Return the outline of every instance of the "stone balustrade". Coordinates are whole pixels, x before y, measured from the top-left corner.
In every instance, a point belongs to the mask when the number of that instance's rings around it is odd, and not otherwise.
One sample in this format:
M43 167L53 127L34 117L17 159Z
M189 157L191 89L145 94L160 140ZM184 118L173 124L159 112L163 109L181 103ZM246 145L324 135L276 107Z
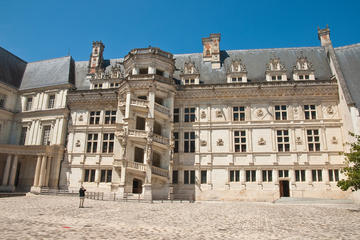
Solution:
M137 137L146 138L147 136L147 132L145 130L129 129L128 134L131 137Z
M166 145L170 144L169 143L169 139L165 137L155 134L153 136L153 140L158 143Z
M154 166L151 167L152 171L152 175L153 174L161 176L168 178L169 174L167 169L164 169Z
M157 111L164 114L169 116L170 114L170 110L168 108L157 103L155 103L155 107L154 107L156 111Z
M139 99L131 99L131 105L143 107L147 107L149 102L147 100Z

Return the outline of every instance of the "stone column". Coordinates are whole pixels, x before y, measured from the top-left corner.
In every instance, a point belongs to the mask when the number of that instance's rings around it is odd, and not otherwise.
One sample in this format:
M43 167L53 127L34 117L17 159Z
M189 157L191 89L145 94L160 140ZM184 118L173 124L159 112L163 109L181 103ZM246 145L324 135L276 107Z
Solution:
M47 157L45 154L43 157L42 155L42 160L41 167L40 171L39 182L38 186L41 187L45 186L44 185L44 183L46 176L45 177L46 171L46 167Z
M46 173L45 182L44 186L50 187L49 186L49 180L51 168L52 157L48 157L46 165Z
M11 173L10 177L9 184L12 189L10 190L14 191L15 189L15 185L14 187L17 170L18 162L18 155L15 155L13 160L12 163Z
M35 172L33 187L37 187L39 184L39 177L41 165L42 157L39 155L38 154L37 161Z
M4 186L8 185L9 176L10 170L11 161L12 155L9 154L7 158L6 164L4 169L3 176L2 185Z

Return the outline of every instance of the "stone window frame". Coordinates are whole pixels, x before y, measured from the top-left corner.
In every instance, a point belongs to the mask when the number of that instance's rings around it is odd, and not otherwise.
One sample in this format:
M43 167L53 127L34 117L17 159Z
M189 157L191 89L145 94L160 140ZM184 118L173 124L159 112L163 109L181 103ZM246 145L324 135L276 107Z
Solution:
M200 173L200 184L207 184L207 170L201 170Z
M103 133L102 136L102 153L109 154L113 153L114 151L115 134L113 133ZM106 135L106 140L105 138Z
M88 133L87 135L86 152L87 153L93 154L97 153L97 147L99 140L99 134L97 133Z
M84 173L84 177L83 182L90 182L88 183L94 182L96 181L95 176L96 178L96 169L92 168L85 168L83 169Z
M323 181L322 174L322 169L312 169L311 172L312 178L312 182L321 182Z
M279 121L282 120L288 120L287 107L287 105L275 105L274 108L274 112L275 120Z
M287 169L279 169L278 172L278 178L283 178L281 179L285 178L289 178L289 170Z
M19 145L25 145L26 141L27 134L29 129L29 127L25 125L23 125L22 127L21 125L21 130L19 140ZM25 130L25 131L22 130L26 129Z
M234 138L234 151L237 152L247 152L247 143L246 130L234 130L233 134ZM236 140L239 139L238 141Z
M315 129L311 128L312 129L306 129L306 133L307 139L306 137L308 149L309 152L317 152L321 151L320 133L320 131L319 129Z
M34 98L33 96L29 96L27 97L26 98L25 107L25 111L31 111L32 109L33 102Z
M172 184L178 184L179 182L179 171L177 170L173 170L172 175ZM177 174L174 174L175 173Z
M256 182L256 170L250 169L248 170L246 170L245 173L245 181L248 182Z
M306 180L306 171L303 169L299 169L295 170L295 181L298 182L305 182Z
M179 151L179 132L173 132L174 142L174 153L178 153Z
M50 145L51 135L51 125L49 124L45 124L47 125L42 125L42 132L41 141L41 145Z
M316 106L315 104L305 104L307 105L303 105L304 116L305 120L313 120L317 119L317 115Z
M100 182L103 183L111 183L112 181L112 169L108 168L109 169L100 169Z
M48 94L48 96L47 109L51 109L55 108L55 106L56 94Z
M108 125L112 125L116 123L116 117L117 111L115 110L104 110L104 124Z
M191 185L192 185L196 183L195 170L184 170L184 184Z
M339 180L339 173L340 173L339 169L328 169L329 182L338 182Z
M100 123L100 121L101 111L90 111L89 114L89 125L99 125Z
M97 84L93 84L93 89L102 89L103 88L103 84L101 83L95 83Z
M195 142L196 138L195 131L186 131L188 132L184 132L183 137L184 135L184 153L194 153L196 151L196 147Z
M231 169L233 170L229 170L229 182L240 182L241 170Z
M268 170L264 169L263 171L262 169L262 182L271 182L273 181L273 177L272 170Z
M233 122L242 122L246 120L246 108L247 107L239 105L241 106L233 106L232 109L233 116L232 118ZM235 118L235 114L237 114L238 115L237 120Z
M290 152L290 141L289 130L287 129L278 129L277 128L276 133L277 151L280 152ZM287 142L286 140L287 137ZM286 133L287 131L287 135Z
M174 108L173 111L173 121L174 123L178 123L180 120L180 108Z
M188 123L192 122L196 122L196 107L186 107L183 109L184 117L184 122Z

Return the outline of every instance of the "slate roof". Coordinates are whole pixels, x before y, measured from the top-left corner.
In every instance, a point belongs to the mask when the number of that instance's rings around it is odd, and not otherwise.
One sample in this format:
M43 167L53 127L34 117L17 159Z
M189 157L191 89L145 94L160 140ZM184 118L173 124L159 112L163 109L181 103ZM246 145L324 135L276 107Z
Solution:
M10 85L17 88L20 86L21 82L26 66L26 62L18 57L9 52L3 48L0 47L0 82Z
M178 69L174 74L175 78L180 79L181 69L184 69L184 63L188 61L194 62L196 67L200 73L200 82L206 84L217 84L226 83L226 69L230 67L232 61L240 58L242 62L246 67L248 80L252 82L260 82L265 81L265 75L266 67L272 57L279 57L281 62L284 64L287 71L287 77L291 82L293 79L292 72L298 57L302 56L306 57L312 63L316 79L321 80L326 80L331 78L331 71L327 61L325 49L322 47L304 47L302 48L290 48L268 49L242 50L235 50L221 51L222 65L220 69L211 69L211 62L202 62L202 53L184 54L174 55L176 68Z
M20 86L20 90L24 90L28 89L44 87L65 84L71 83L73 78L70 73L71 73L71 64L73 64L73 59L69 56L65 56L67 57L63 57L34 62L28 63L26 67L24 75Z
M360 44L356 44L354 45L350 45L342 47L336 48L334 50L342 72L345 79L346 84L351 96L353 101L354 101L357 108L360 108Z

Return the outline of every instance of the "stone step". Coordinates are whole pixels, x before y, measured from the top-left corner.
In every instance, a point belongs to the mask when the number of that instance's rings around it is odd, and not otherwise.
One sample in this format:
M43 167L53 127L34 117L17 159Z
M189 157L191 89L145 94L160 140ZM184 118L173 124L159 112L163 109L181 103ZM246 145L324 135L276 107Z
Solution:
M331 199L313 198L303 198L285 197L281 197L281 198L275 201L274 203L296 204L353 204L353 201L349 199Z

